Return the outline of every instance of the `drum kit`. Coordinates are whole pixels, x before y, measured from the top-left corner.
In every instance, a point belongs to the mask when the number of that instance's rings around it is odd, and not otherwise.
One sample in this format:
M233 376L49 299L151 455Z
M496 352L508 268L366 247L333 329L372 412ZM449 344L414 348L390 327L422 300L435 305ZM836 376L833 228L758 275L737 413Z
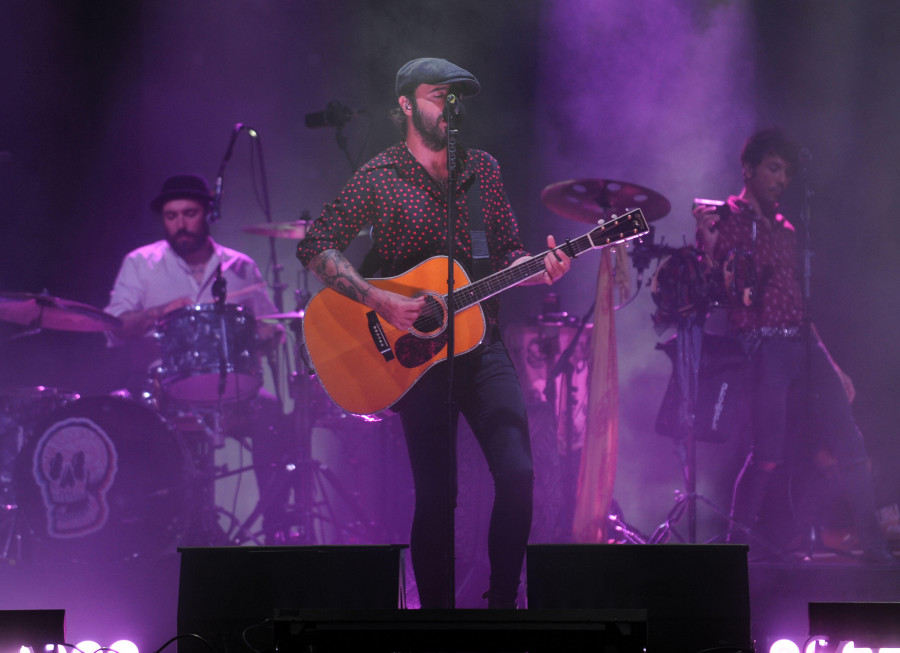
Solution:
M119 390L106 395L83 397L77 393L44 386L0 388L0 560L12 560L31 555L51 555L79 563L146 558L174 549L175 544L231 544L258 537L232 517L233 530L222 531L214 495L214 481L252 469L229 470L214 465L213 450L220 445L221 419L230 417L236 404L256 395L262 383L255 317L241 306L193 305L171 312L158 322L153 335L162 357L149 373L141 393ZM120 320L88 305L44 294L0 293L0 321L20 326L7 341L49 330L89 333L112 333L122 326Z

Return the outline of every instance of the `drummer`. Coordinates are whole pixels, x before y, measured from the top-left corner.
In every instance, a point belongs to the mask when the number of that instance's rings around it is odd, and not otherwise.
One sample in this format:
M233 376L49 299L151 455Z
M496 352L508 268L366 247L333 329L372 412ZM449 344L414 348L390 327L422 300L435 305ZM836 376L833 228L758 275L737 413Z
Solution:
M224 289L226 303L241 305L257 316L277 313L276 309L268 294L267 285L253 259L245 254L215 242L211 236L208 219L214 199L206 179L196 175L176 175L165 180L159 193L150 203L151 210L160 216L165 238L131 251L124 257L105 312L119 318L123 325L111 340L116 344L129 343L131 375L135 378L146 378L148 366L158 353L152 338L153 327L164 316L185 306L214 303ZM252 434L257 480L262 488L268 480L269 472L279 457L277 433L282 414L281 407L271 394L261 389L256 397L230 409L239 414L235 421L254 425ZM264 349L280 341L284 330L279 326L259 322L257 331ZM274 520L264 516L269 525Z
M269 297L266 284L255 262L247 255L216 243L211 236L208 219L213 199L207 182L202 176L180 175L166 179L159 194L150 204L151 211L161 216L165 238L132 251L124 259L105 311L120 318L124 324L120 335L126 338L143 337L166 313L190 305L214 302L213 288L220 266L229 302L243 305L258 316L276 313L276 308ZM279 327L260 322L260 334L264 339L277 337Z

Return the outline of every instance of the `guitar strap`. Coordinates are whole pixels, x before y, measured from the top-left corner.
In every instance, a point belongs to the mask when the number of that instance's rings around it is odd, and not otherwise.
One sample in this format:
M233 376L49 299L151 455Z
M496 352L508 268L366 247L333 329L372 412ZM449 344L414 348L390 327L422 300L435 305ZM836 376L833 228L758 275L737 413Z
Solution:
M481 201L479 176L475 174L472 182L466 190L466 196L469 216L470 234L472 245L472 281L479 280L489 275L491 271L490 255L486 235L482 201Z

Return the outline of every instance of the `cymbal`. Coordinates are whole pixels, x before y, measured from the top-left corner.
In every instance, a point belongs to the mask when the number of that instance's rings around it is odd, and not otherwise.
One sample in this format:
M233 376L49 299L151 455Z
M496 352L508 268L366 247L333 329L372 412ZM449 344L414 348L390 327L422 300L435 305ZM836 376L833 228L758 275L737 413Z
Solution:
M92 306L43 294L17 293L0 293L0 320L28 326L32 328L44 328L57 330L83 332L105 332L121 328L122 324L118 318L107 314Z
M269 320L274 321L287 320L302 319L304 315L304 311L302 311L279 313L263 315L258 318L260 320Z
M314 222L310 220L297 220L297 221L281 223L264 223L242 227L243 231L251 234L279 238L301 239L305 237L308 227Z
M613 214L621 215L632 209L640 208L648 221L657 220L667 215L672 207L669 200L655 191L627 182L598 179L582 179L558 182L547 186L541 191L541 200L546 206L559 215L576 221L595 224L600 220L609 219Z

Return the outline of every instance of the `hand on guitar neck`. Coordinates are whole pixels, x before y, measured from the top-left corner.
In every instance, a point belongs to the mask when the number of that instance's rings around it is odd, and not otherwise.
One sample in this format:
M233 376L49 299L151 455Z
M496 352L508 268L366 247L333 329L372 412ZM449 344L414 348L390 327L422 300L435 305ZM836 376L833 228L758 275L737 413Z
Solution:
M544 261L545 268L542 273L536 274L523 281L519 285L534 285L540 283L551 285L557 281L570 269L571 259L562 249L556 249L556 242L554 236L548 235L546 240L548 249L553 255L545 256ZM512 264L513 266L522 264L534 257L526 256L515 260Z

